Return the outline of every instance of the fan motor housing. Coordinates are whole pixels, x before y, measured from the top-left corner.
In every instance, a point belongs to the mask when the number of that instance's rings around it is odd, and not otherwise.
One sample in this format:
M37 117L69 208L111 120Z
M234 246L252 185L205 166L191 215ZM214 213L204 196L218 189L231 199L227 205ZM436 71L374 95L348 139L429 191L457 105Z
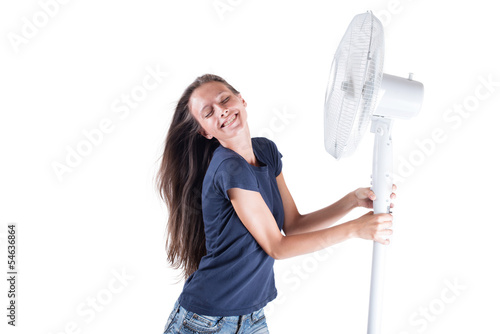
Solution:
M379 91L378 102L372 115L392 118L405 119L409 119L417 115L421 108L424 93L423 84L410 78L404 78L384 73Z

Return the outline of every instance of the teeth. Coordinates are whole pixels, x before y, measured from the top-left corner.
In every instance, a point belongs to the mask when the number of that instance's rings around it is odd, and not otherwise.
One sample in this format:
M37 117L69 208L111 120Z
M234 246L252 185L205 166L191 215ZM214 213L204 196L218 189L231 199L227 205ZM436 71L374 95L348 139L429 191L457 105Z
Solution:
M225 127L229 125L234 121L235 117L235 115L233 115L229 120L224 123L223 122L223 127Z

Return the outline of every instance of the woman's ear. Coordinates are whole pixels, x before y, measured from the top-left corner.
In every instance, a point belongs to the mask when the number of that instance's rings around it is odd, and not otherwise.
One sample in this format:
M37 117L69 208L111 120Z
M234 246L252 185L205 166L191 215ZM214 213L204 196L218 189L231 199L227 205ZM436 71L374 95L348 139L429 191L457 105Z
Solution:
M246 106L247 108L247 104L246 101L242 98L241 94L238 94L238 97L241 101L245 108Z
M212 140L213 136L209 134L207 134L205 130L202 128L197 132L201 135L210 140L211 138Z

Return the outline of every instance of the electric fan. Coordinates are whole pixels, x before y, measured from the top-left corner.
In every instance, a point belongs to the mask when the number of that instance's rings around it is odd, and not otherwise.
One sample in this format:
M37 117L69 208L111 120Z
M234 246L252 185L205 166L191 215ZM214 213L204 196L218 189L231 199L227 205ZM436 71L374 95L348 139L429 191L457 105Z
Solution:
M412 74L407 79L383 73L384 45L383 28L381 22L369 11L354 17L340 43L333 59L325 98L324 119L324 143L327 152L337 159L347 156L353 153L371 121L371 132L375 134L372 173L372 189L376 196L373 206L374 214L390 212L390 196L392 192L392 166L393 162L391 133L394 118L408 119L418 114L423 100L423 84L412 80ZM381 329L382 299L386 246L374 241L373 249L368 326L368 334L379 334Z

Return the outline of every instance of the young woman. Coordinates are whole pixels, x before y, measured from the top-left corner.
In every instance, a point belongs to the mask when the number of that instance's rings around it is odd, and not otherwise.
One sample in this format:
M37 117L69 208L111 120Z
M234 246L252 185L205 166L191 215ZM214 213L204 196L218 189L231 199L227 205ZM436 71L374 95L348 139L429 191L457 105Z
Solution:
M182 268L187 279L164 328L164 333L268 333L263 307L277 296L273 270L274 260L287 258L317 251L348 239L357 237L388 244L386 237L392 233L392 215L367 213L359 218L336 226L331 226L356 206L372 208L375 195L369 188L360 188L348 194L332 205L308 214L300 214L286 185L282 170L282 155L273 141L262 137L251 138L247 122L246 102L237 90L220 77L208 74L197 78L183 93L177 105L167 136L161 165L157 177L158 189L169 210L168 233L166 247L169 263L176 268Z

